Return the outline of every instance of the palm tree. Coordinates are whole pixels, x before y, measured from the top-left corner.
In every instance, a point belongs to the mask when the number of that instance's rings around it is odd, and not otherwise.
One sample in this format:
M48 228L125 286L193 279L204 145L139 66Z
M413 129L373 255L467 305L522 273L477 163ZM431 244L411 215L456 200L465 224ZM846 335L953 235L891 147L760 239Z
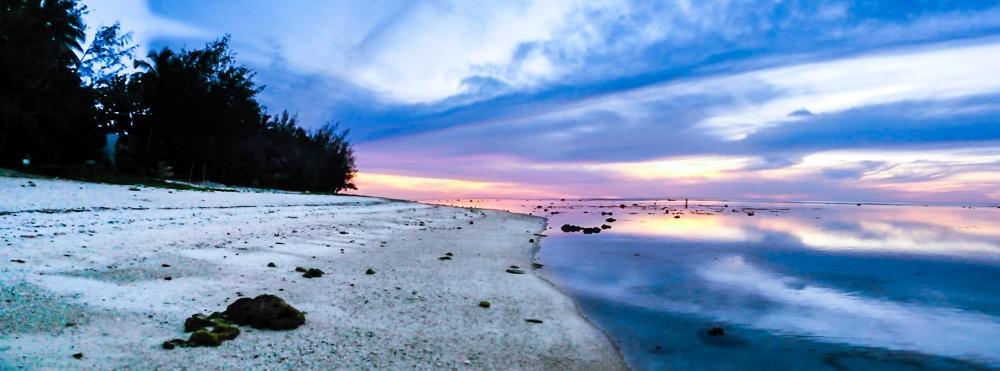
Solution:
M76 0L32 0L31 5L38 14L43 34L55 49L58 56L64 60L75 65L79 63L79 55L82 51L81 44L85 39L85 26L82 19L83 8L78 7Z
M140 86L144 87L142 94L147 98L147 102L157 102L156 97L152 96L156 94L159 82L163 75L169 71L171 65L176 62L176 55L170 48L164 48L160 52L152 51L149 52L146 60L136 60L134 63L134 68L141 70L137 77L140 79ZM146 155L149 155L152 144L155 123L150 122L147 134L147 139L145 149ZM151 110L156 110L155 103L148 106ZM158 115L150 115L154 118Z

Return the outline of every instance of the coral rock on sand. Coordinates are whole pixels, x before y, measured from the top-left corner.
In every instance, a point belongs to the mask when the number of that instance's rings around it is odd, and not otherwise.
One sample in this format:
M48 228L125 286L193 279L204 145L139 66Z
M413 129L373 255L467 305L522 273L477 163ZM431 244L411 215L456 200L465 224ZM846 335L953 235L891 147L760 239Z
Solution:
M252 299L248 298L242 298L229 305L224 314L227 319L239 325L249 325L254 328L261 329L284 330L294 329L305 323L305 317L303 313L276 296L265 294Z
M322 270L314 268L309 268L303 275L303 277L308 278L316 278L321 277L325 274Z

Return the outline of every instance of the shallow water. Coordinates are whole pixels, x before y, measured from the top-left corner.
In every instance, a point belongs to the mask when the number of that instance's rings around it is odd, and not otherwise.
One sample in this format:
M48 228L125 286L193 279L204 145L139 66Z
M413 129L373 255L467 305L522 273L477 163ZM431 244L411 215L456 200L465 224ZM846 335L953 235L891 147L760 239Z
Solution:
M1000 209L926 206L705 202L665 201L614 201L465 200L441 202L461 206L507 210L549 217L550 228L536 257L544 266L538 272L575 300L590 319L611 336L633 368L645 370L672 369L945 369L1000 368ZM565 223L587 227L611 225L599 234L565 233L558 228ZM724 328L725 336L711 336L706 331L715 325Z

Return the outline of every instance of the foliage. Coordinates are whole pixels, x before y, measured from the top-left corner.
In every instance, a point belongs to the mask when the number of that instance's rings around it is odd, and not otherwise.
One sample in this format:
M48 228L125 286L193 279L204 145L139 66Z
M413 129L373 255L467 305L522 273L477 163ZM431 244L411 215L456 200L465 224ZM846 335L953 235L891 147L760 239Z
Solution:
M101 143L101 138L97 129L91 122L92 110L90 91L82 85L76 70L85 28L81 18L85 9L72 0L3 0L0 4L0 165L16 165L26 156L39 163L62 164L94 158Z
M81 50L85 30L81 16L86 10L74 0L0 0L0 165L16 166L22 158L31 157L33 164L78 164L99 158L103 133L119 134L115 169L125 174L192 180L209 180L237 185L262 186L295 190L333 192L355 188L351 182L355 169L350 144L337 125L327 125L310 134L298 126L295 117L286 112L271 117L256 99L263 87L254 82L255 72L237 63L235 54L229 49L229 35L209 43L202 49L176 51L167 48L149 53L145 59L135 60L131 33L123 33L119 24L100 28L85 51ZM130 69L126 62L135 61Z

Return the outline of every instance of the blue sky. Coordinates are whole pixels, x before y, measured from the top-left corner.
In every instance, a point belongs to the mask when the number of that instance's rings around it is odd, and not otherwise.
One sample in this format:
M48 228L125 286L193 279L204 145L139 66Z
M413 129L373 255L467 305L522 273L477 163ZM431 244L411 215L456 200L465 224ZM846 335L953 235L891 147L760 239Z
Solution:
M133 31L144 49L195 47L229 32L240 61L258 71L258 81L267 87L261 97L269 110L297 112L303 126L314 128L332 120L350 129L357 149L361 193L410 198L469 197L651 197L676 196L803 200L1000 202L1000 1L626 1L163 1L87 0L90 26L118 21Z

